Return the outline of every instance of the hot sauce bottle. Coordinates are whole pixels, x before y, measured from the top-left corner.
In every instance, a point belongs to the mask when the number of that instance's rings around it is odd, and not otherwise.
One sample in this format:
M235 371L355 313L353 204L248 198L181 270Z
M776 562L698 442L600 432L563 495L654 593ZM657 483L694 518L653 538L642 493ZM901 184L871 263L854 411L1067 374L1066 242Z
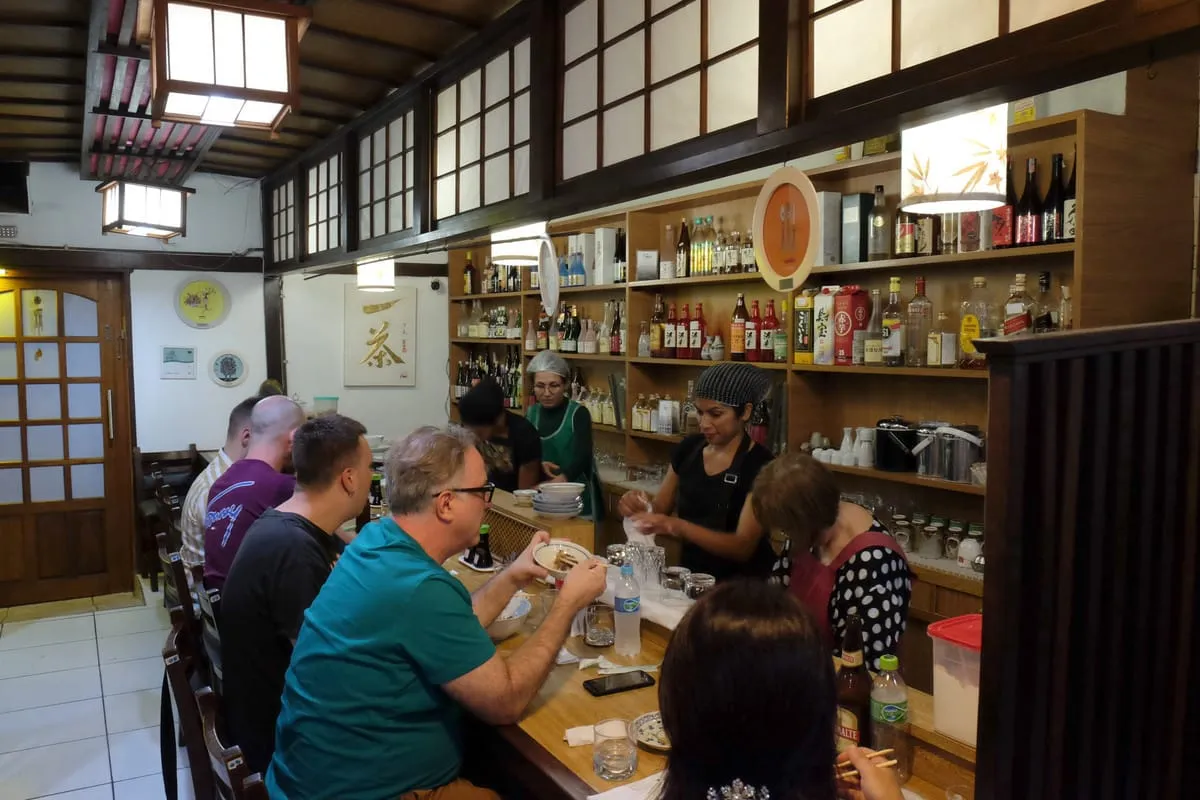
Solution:
M736 304L731 316L731 324L729 334L729 351L730 359L734 361L746 361L746 332L749 315L745 302L743 293L738 293Z
M689 322L689 348L692 358L699 359L707 337L707 328L703 312L703 303L697 303L695 315Z
M746 360L750 362L759 362L761 357L759 335L762 322L759 307L759 303L756 299L752 304L751 316L746 322L745 337L745 350Z
M692 352L690 345L690 337L689 304L683 304L681 313L676 323L676 357L682 359L690 359L699 357Z
M768 298L765 316L761 323L759 332L760 346L760 361L769 363L776 361L776 338L782 335L779 321L776 316L774 300ZM783 354L786 355L786 347Z

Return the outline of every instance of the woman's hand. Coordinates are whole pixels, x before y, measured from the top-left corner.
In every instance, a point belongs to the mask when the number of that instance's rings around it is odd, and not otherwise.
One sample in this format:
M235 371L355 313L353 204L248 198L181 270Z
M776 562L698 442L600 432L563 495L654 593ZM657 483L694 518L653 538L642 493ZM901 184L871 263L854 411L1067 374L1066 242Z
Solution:
M679 536L676 527L676 517L662 514L643 512L632 517L640 532L649 535Z
M566 476L561 472L561 468L553 462L543 461L542 464L543 471L548 478L550 482L566 482Z
M622 517L632 517L636 515L643 514L650 510L652 506L651 500L645 492L638 490L630 490L625 493L619 501L618 512Z
M878 767L876 763L885 760L884 756L869 758L862 748L851 748L839 756L839 767L847 766L847 760L859 773L859 777L837 781L837 789L839 800L904 800L895 772L891 769Z

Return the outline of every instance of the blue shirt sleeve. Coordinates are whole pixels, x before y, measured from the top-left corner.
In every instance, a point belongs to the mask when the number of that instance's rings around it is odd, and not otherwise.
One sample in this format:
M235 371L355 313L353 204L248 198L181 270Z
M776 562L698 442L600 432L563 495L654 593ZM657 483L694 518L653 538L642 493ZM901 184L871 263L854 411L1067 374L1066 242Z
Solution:
M404 626L402 644L417 666L433 684L444 685L474 670L489 660L495 654L495 647L475 615L467 591L451 577L429 576L411 595L411 608L421 610L409 618Z

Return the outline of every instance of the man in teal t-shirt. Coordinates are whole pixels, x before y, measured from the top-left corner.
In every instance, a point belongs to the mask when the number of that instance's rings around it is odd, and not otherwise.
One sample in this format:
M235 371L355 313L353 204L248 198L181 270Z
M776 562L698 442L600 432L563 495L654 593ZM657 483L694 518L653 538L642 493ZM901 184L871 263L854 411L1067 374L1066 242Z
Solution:
M366 526L342 557L305 617L287 674L267 785L272 800L393 800L419 790L435 790L433 798L495 798L494 794L458 779L463 754L459 729L460 704L489 724L515 723L548 674L576 614L604 590L605 566L596 560L578 566L568 577L550 614L532 637L508 657L499 657L484 628L499 615L515 591L547 573L532 560L532 550L549 537L541 532L518 559L473 596L440 564L477 542L479 527L492 494L483 460L466 430L422 428L394 445L388 459L389 505L394 515Z

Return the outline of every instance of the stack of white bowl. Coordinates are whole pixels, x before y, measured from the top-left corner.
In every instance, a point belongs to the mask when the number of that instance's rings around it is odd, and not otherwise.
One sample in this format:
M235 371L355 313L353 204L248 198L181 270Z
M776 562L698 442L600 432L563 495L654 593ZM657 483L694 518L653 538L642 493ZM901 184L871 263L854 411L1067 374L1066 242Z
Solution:
M582 511L583 506L582 497L585 485L581 483L561 482L542 483L538 488L538 492L533 499L533 506L535 511L544 516L557 519L568 519L578 516Z

